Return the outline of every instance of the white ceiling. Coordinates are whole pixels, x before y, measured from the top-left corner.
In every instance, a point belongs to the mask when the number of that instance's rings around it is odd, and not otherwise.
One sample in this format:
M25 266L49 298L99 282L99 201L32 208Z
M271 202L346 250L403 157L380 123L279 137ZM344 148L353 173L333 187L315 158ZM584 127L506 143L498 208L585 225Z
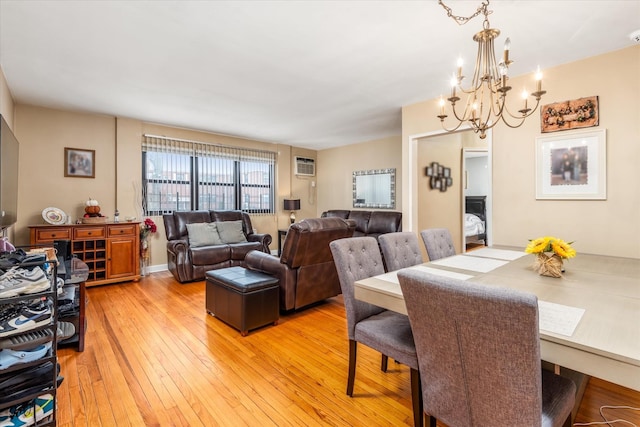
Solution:
M15 102L105 114L319 150L401 134L401 107L445 94L457 57L461 55L469 65L475 61L476 45L471 36L482 28L481 16L459 27L436 1L268 1L28 1L0 0L0 62ZM554 1L502 0L489 4L491 27L501 29L497 44L500 49L506 36L511 38L512 76L533 72L538 65L545 68L633 45L628 35L640 27L640 0L612 1ZM481 1L448 1L444 1L456 15L471 16ZM548 101L561 101L549 92ZM472 73L467 64L465 75Z

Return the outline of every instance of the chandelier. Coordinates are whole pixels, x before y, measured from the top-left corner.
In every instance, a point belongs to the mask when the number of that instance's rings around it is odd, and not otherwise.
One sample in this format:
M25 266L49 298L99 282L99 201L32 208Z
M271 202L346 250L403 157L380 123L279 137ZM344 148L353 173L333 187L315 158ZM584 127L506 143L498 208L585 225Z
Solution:
M439 116L443 129L449 132L456 131L463 123L467 123L483 140L486 136L486 130L493 128L500 120L513 129L522 125L525 119L535 112L541 98L546 92L542 90L542 75L539 68L535 76L536 82L536 91L530 94L536 100L534 108L528 108L527 101L529 94L525 89L522 94L522 108L515 113L510 112L506 104L507 94L512 89L508 84L508 67L513 61L509 60L510 38L505 39L503 56L501 62L497 62L494 49L494 41L501 31L491 28L487 16L493 12L488 10L489 0L485 0L473 15L466 17L455 16L449 7L439 0L439 4L447 11L447 16L455 20L459 25L463 25L467 22L480 14L484 15L483 30L475 34L473 38L478 44L478 49L474 73L469 88L463 88L462 59L458 59L457 72L452 75L451 82L451 95L448 99L453 115L458 122L453 128L446 128L444 121L448 116L445 111L445 99L441 96L439 102L440 112ZM456 104L462 99L458 96L467 95L463 111L458 111Z

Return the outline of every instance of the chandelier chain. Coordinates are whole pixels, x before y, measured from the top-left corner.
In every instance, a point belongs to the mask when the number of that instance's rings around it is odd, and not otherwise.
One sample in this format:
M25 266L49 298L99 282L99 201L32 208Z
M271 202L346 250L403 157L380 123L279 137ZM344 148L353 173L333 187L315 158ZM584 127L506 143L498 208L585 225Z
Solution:
M447 12L447 16L451 18L459 25L463 25L480 14L484 14L485 18L485 22L487 22L488 15L492 13L493 11L488 10L489 0L484 0L478 8L475 13L468 17L454 15L452 9L444 4L442 0L437 1Z

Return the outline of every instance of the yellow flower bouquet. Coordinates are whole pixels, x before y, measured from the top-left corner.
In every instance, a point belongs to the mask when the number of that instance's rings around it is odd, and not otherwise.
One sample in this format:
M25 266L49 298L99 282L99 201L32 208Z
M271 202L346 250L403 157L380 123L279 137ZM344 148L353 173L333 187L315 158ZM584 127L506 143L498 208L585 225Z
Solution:
M555 237L546 236L536 239L530 240L525 250L526 253L536 254L536 259L533 268L541 275L558 278L562 276L563 268L563 259L572 258L576 256L576 252L571 246L572 242L568 243Z

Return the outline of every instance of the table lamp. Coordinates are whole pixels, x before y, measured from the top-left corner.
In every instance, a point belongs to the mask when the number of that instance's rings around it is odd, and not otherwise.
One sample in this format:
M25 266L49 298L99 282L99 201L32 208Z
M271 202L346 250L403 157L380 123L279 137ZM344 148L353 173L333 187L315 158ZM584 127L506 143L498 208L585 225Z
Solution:
M291 211L290 218L291 223L292 225L295 221L295 212L293 211L300 210L300 199L284 199L284 210L288 210Z

